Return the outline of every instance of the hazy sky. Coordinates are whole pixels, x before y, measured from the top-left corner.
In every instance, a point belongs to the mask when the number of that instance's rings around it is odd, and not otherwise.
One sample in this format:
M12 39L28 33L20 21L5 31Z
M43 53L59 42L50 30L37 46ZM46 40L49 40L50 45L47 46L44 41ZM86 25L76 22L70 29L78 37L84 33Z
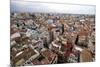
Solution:
M79 14L95 14L96 8L95 6L91 5L79 5L65 4L59 4L55 3L57 4L53 3L49 3L37 2L31 2L21 1L17 1L13 0L12 2L11 0L11 6L10 4L11 8L11 12L38 12L42 13L40 12L45 13L64 13Z

